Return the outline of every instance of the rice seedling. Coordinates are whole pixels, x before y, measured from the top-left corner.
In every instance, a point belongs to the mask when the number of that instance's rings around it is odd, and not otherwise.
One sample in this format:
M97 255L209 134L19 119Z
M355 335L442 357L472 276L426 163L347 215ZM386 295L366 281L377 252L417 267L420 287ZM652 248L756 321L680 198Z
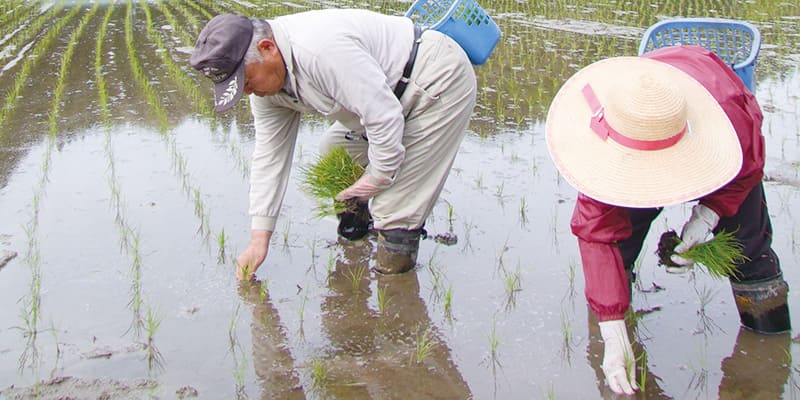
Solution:
M448 222L450 229L451 232L452 230L453 223L454 217L454 209L452 205L448 203Z
M522 290L521 287L521 281L519 269L515 272L509 272L505 273L504 280L504 287L505 291L506 299L505 305L506 311L510 311L514 309L516 305L516 296L518 292Z
M431 297L432 301L437 302L441 299L442 294L441 292L443 279L444 275L437 261L435 261L436 251L439 248L435 248L433 253L432 253L428 262L431 280Z
M568 365L571 365L571 357L573 353L574 349L575 343L573 343L572 328L571 321L567 313L566 314L562 308L560 319L561 334L562 338L561 345L561 354L562 360L566 361Z
M452 320L452 302L453 288L451 284L445 293L443 306L445 318L449 321Z
M552 382L551 382L548 387L547 393L546 394L546 398L549 400L554 400L555 398L555 390Z
M501 247L497 255L497 261L496 266L497 264L496 270L499 271L505 271L504 256L510 249L508 245L509 238L507 236L506 240Z
M642 352L640 356L637 359L637 363L639 366L639 374L637 379L640 392L642 393L646 393L647 387L646 383L648 375L647 356L645 352Z
M479 173L477 178L475 179L476 189L478 189L480 191L484 190L483 189L483 174L481 173Z
M156 332L160 326L162 318L158 313L148 306L146 317L146 332L147 334L145 347L148 370L159 369L163 369L164 361L163 356L155 344L154 338Z
M259 285L259 297L262 302L266 301L269 293L268 288L268 283L269 281L265 279L265 280L261 281Z
M225 232L223 227L220 232L217 236L218 252L217 263L220 265L225 263L226 253L226 243L228 239Z
M235 356L235 349L238 342L236 330L240 308L241 304L237 304L233 312L231 319L229 323L228 331L229 341L229 351Z
M504 194L504 181L501 181L497 188L495 195L500 203L503 204Z
M284 249L287 249L289 246L289 241L291 230L291 220L288 220L284 226L284 228L282 232L282 241Z
M415 351L411 354L410 363L414 363L419 364L432 354L435 345L432 334L432 328L423 329L420 325L417 330L415 341Z
M141 259L141 254L139 250L140 236L138 231L130 231L129 234L132 240L131 243L131 272L132 278L130 290L130 299L128 305L133 314L133 320L128 330L133 332L135 339L139 338L142 330L145 326L145 322L142 316L141 308L144 302L142 295L141 280L142 282Z
M492 370L494 376L496 376L496 370L503 367L499 360L499 348L500 342L497 330L497 321L496 314L492 321L492 328L488 336L489 340L489 352L487 356L484 361Z
M328 255L328 259L326 263L326 277L330 277L333 271L333 267L335 266L336 256L336 255L333 251L329 251Z
M522 196L520 200L520 205L519 209L520 215L520 222L522 226L524 226L528 223L527 210L527 201L525 196Z
M310 364L311 378L311 385L314 390L318 391L327 387L330 383L330 381L328 369L325 363L322 359L316 358L311 360Z
M568 265L567 273L568 281L568 285L567 294L569 298L574 300L576 294L575 285L575 272L576 268L575 261L571 259Z
M378 285L377 289L377 293L378 307L379 311L382 315L385 313L387 305L391 302L392 296L387 296L386 291L386 286L382 285Z
M366 274L368 266L361 264L357 266L352 266L346 270L346 276L350 281L352 289L354 293L358 291L360 287L362 281Z
M245 377L247 370L246 356L244 352L241 352L241 359L238 359L234 354L234 373L235 385L236 399L238 400L247 399L248 397L245 388Z
M714 322L708 315L706 312L706 307L710 304L718 291L713 291L706 286L704 286L698 290L696 281L695 280L694 290L698 297L699 303L699 308L697 311L699 318L699 323L698 330L705 335L713 334L717 330L722 331L721 327Z
M748 259L742 254L743 246L735 237L733 232L727 232L723 230L715 234L713 238L706 242L697 244L679 256L691 260L703 266L712 277L719 279L735 277L739 275L738 266ZM671 260L671 255L676 254L673 249L680 243L680 239L676 232L670 230L661 235L657 253L661 264L667 266L679 266Z
M462 251L466 251L467 249L472 250L471 239L471 235L472 229L476 227L472 223L464 221L464 241L463 239L464 246L462 247Z
M336 195L357 181L364 172L364 168L353 160L352 156L341 145L331 149L327 154L319 156L314 163L300 167L303 178L302 186L306 192L318 202L317 214L321 216L355 210L355 200L350 200L343 202L334 201L332 209L327 205Z
M699 357L698 364L696 368L691 361L689 367L692 371L693 375L689 383L689 387L697 391L707 393L709 388L708 386L709 382L708 380L709 370L707 351L707 347L702 347L698 353Z
M308 291L304 291L300 306L298 312L298 316L299 324L301 327L303 326L304 318L305 307L307 302L308 296Z
M315 268L316 264L317 255L316 253L317 243L316 236L313 237L307 241L307 246L310 250L310 254L311 264L310 268Z

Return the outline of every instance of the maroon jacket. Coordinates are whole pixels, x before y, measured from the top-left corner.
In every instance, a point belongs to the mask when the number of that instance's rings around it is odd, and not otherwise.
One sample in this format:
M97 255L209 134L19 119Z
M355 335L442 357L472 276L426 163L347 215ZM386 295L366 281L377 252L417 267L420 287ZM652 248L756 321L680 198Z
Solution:
M755 98L732 69L710 51L698 46L670 46L648 53L642 56L670 64L686 72L706 87L721 106L731 121L738 136L743 154L743 163L739 174L730 182L716 191L700 199L700 203L710 208L722 217L734 216L750 191L763 178L764 154L764 145L761 127L763 116ZM630 302L628 282L620 251L616 243L629 238L633 234L627 208L605 204L579 193L571 223L572 232L577 236L581 255L585 279L585 293L588 303L600 321L623 319Z

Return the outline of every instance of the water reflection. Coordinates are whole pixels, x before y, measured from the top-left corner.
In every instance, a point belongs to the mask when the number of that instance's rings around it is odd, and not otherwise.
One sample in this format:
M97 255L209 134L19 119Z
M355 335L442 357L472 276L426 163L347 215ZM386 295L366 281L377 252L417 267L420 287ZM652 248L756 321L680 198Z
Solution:
M784 398L784 387L790 375L789 357L791 342L791 337L789 333L774 335L757 334L744 328L740 328L737 336L736 343L729 357L722 360L721 367L723 375L719 388L719 399L730 400L746 399L751 400Z
M646 349L642 343L643 333L639 324L637 318L626 318L626 324L634 354L637 358L637 364L636 380L640 390L635 397L653 399L672 399L661 386L662 379L650 370L646 356ZM618 398L625 398L626 396L616 395L605 382L605 377L602 368L604 346L597 319L591 309L587 309L587 314L589 337L586 354L587 360L595 373L597 388L603 399Z
M244 302L252 305L252 316L251 329L253 353L253 361L256 375L261 388L260 399L285 399L289 400L306 398L295 368L295 362L289 350L286 333L281 323L279 315L268 294L259 281L248 281L239 283L239 294Z
M359 278L357 271L367 267L373 247L371 241L365 240L357 242L340 241L344 257L337 260L335 269L329 279L330 294L323 300L321 307L323 329L330 342L330 349L323 355L333 383L323 388L324 397L344 399L407 399L414 398L437 399L471 399L471 391L453 361L448 347L429 317L425 303L420 296L418 277L415 271L395 276L375 276L374 281L384 300L383 306L370 307L371 290L367 286L370 281L369 275Z

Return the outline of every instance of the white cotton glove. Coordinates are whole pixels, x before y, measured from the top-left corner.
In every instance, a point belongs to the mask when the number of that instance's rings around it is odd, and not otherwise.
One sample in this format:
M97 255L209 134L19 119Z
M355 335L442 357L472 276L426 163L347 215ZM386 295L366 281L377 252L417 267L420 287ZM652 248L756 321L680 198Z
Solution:
M696 244L703 243L709 240L713 229L717 226L720 218L718 214L711 209L699 203L693 207L690 219L684 224L681 234L681 243L674 248L675 253L682 253L688 250ZM691 266L695 261L687 259L676 254L671 256L671 259L674 263L685 266Z
M339 193L334 199L338 201L342 201L353 198L357 199L358 201L365 202L380 192L391 186L391 181L387 179L382 179L376 178L365 172L354 184Z
M628 336L624 320L612 320L599 323L601 334L605 344L602 368L608 384L611 390L618 394L632 395L638 388L635 380L636 368L636 362Z

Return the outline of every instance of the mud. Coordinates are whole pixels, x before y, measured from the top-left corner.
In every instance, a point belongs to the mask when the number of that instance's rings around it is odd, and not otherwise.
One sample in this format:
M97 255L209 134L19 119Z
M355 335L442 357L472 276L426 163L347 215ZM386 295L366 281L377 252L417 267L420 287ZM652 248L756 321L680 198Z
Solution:
M87 379L65 376L39 382L35 385L24 388L10 387L0 391L0 398L11 400L26 400L30 399L53 400L81 400L85 399L108 400L139 400L152 399L152 391L159 385L155 380L143 379L127 382L104 379Z

